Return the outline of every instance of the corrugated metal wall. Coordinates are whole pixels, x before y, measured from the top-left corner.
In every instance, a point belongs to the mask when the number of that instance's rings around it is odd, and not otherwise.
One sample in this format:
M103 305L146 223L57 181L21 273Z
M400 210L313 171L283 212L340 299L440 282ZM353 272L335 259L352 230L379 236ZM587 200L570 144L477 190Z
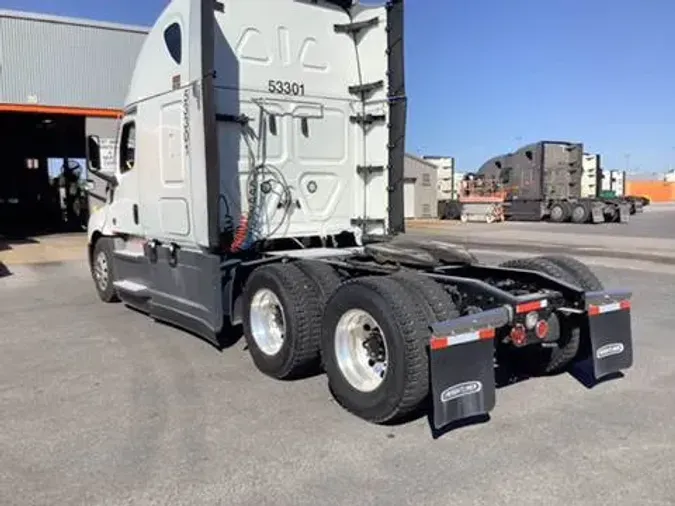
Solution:
M88 25L77 21L45 16L30 17L3 11L0 15L0 103L116 109L122 108L137 55L147 32L131 28L118 28Z

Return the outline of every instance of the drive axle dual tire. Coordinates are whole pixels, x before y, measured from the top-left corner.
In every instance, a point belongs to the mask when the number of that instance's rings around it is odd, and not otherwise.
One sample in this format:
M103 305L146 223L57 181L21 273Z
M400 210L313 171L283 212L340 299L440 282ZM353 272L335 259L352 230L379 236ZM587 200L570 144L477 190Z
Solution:
M414 272L402 271L389 276L371 276L348 281L339 287L329 299L324 313L321 344L324 366L333 395L344 408L362 418L375 423L391 423L402 419L419 408L429 395L428 343L431 335L430 325L438 321L456 318L459 314L449 294L432 279Z
M589 342L582 342L582 329L567 322L561 322L561 342L559 348L548 349L531 346L524 350L522 355L524 359L520 364L525 364L529 372L550 374L559 372L565 369L573 360L583 358L582 355L588 353ZM507 261L500 265L507 267L538 271L577 287L585 291L604 291L604 285L588 266L572 257L558 254Z
M570 328L560 321L560 335L557 347L550 348L539 345L531 345L521 349L515 349L512 358L516 366L531 374L554 374L564 371L576 357L580 348L580 328ZM540 272L558 280L574 285L578 284L576 278L567 270L563 268L556 262L544 257L533 257L511 260L500 264L501 267L521 269Z
M399 420L417 409L428 396L429 380L427 345L430 335L429 324L430 312L401 280L388 276L369 276L348 281L342 284L329 299L323 317L321 344L324 366L332 394L345 409L366 420L376 423L389 423Z
M571 212L571 221L578 224L585 223L589 221L590 216L591 212L590 207L586 203L580 202L573 205Z
M557 223L562 223L567 221L571 218L572 211L571 207L569 203L564 201L553 203L550 209L550 221Z
M603 284L600 280L587 265L579 261L572 257L565 255L558 255L552 254L539 257L553 263L568 273L574 280L575 285L586 291L600 291L604 290Z
M278 379L292 379L316 372L319 366L319 336L321 331L322 295L315 282L298 267L292 263L277 263L256 268L249 277L242 295L244 311L243 324L244 336L254 364L261 372Z

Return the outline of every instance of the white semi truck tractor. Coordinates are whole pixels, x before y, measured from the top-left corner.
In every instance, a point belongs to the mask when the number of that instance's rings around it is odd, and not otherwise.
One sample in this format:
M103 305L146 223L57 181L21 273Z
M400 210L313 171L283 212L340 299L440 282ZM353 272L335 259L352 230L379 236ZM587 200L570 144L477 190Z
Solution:
M89 262L98 294L104 302L121 301L159 321L176 325L221 346L242 330L256 368L278 380L325 372L332 394L345 409L370 422L383 423L401 419L431 401L435 428L491 411L495 404L495 367L540 374L559 372L584 359L598 378L632 366L630 291L606 289L586 266L566 256L526 258L495 266L483 265L464 249L443 242L410 240L403 233L403 165L406 112L403 49L403 1L395 0L377 8L349 0L173 0L160 15L139 53L119 129L114 173L102 169L99 138L87 138L89 168L107 182L106 203L91 215L88 225Z

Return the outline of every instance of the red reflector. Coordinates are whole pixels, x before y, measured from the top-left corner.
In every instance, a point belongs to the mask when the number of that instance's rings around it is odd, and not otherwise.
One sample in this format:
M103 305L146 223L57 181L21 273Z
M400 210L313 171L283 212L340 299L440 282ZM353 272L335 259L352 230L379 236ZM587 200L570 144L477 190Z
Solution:
M547 300L540 300L538 301L528 302L526 303L516 305L516 314L520 314L539 310L547 306Z
M484 328L484 329L446 336L441 337L437 336L432 336L430 340L430 346L431 350L440 350L451 346L474 342L476 341L493 339L496 334L495 328Z
M496 336L496 332L494 328L487 328L479 331L479 339L492 339Z
M631 307L631 302L628 300L621 300L623 301L607 303L602 305L589 305L588 310L588 316L595 316L603 314L617 311L622 310L629 310Z
M536 325L535 328L535 332L538 338L541 339L545 339L547 336L549 332L549 326L548 322L544 320L540 320Z

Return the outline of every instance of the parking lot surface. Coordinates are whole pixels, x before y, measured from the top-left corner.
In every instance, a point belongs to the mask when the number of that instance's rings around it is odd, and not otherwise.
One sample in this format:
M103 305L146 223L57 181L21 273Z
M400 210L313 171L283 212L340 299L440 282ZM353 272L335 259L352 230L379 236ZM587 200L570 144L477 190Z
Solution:
M630 216L628 223L577 224L571 223L532 222L510 221L499 223L487 224L478 222L462 223L457 220L441 220L448 225L454 225L453 232L461 236L464 231L468 233L489 231L518 231L526 233L563 234L592 234L596 236L608 236L654 238L675 238L675 204L669 203L656 203L644 208L644 212ZM416 221L423 223L430 220L408 220L410 230L416 229Z
M673 402L675 341L672 337L675 275L651 271L596 267L607 286L625 286L634 289L635 366L624 378L587 389L570 375L533 379L501 389L490 422L453 431L434 440L424 417L393 428L372 425L350 415L331 400L324 376L291 383L274 381L256 371L241 342L222 353L200 340L121 306L99 303L84 262L68 262L58 265L16 267L14 275L0 280L1 353L0 358L0 505L117 505L124 504L219 505L442 504L595 505L602 504L641 505L672 504L675 488L671 463L675 460L675 406Z

